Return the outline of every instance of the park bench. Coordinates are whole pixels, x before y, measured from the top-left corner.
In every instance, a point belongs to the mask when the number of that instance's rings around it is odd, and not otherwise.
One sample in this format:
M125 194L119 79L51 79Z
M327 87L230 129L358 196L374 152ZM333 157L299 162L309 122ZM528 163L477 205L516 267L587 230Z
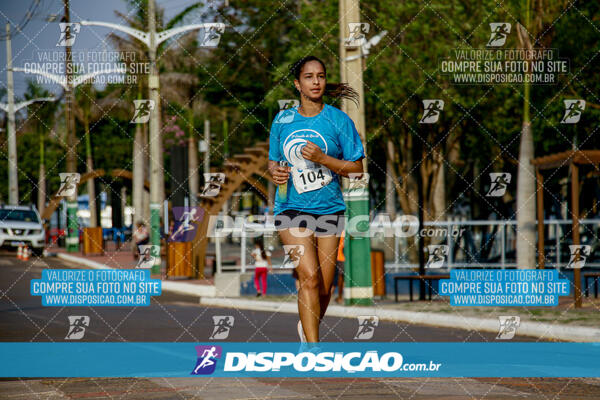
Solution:
M449 279L451 275L401 275L399 276L394 276L395 302L398 302L398 282L401 280L408 280L409 284L410 301L413 301L413 286L412 282L415 280L422 280L426 281L428 289L428 296L430 301L432 297L432 280Z
M600 277L600 273L596 272L597 273L584 273L584 288L585 286L584 292L586 297L590 296L589 295L589 291L588 280L592 278L594 285L594 297L598 299L598 290Z

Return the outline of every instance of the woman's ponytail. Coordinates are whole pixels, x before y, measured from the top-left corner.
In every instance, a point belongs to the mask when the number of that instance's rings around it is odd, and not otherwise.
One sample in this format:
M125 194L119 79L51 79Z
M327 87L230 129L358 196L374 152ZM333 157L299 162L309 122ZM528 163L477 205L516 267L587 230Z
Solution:
M350 86L346 83L326 83L325 94L332 97L336 99L342 98L347 99L353 101L357 106L358 104L359 96L357 91Z

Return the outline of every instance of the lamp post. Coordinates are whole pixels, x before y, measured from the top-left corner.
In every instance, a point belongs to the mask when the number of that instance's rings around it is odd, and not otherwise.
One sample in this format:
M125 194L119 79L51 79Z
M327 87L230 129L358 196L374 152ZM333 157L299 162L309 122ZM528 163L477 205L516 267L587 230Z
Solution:
M346 233L344 249L345 253L346 265L344 296L346 304L357 304L368 305L372 304L373 292L371 269L371 252L370 239L368 234L369 224L369 200L368 183L359 196L349 190L347 182L344 182L344 196L347 207L346 216L349 221L362 220L359 224L349 223ZM340 77L342 82L346 82L358 92L358 103L355 107L346 99L342 99L342 109L354 122L364 148L365 154L367 153L366 126L365 121L363 71L370 48L378 44L387 31L383 31L368 40L350 40L353 34L350 30L349 24L360 25L360 13L359 0L339 0L340 45ZM367 157L363 161L363 171L367 172Z
M80 21L81 25L88 26L102 26L123 32L141 41L149 49L149 56L150 70L148 82L150 99L154 104L154 109L150 111L149 140L150 152L149 156L150 170L150 208L151 244L160 247L160 215L161 205L164 200L164 179L162 157L162 141L160 129L160 105L159 76L156 64L156 54L158 47L161 43L178 34L192 30L201 29L217 29L222 32L226 25L222 23L207 23L187 25L166 30L156 33L155 10L155 0L149 0L148 7L148 32L113 23L94 21ZM152 273L158 273L161 261L158 255L152 268ZM156 254L160 255L160 248Z
M16 205L19 203L18 190L17 158L15 118L15 114L21 109L35 102L50 101L55 101L55 97L45 97L41 98L37 98L17 103L12 102L6 103L0 103L0 109L8 113L9 115L9 133L10 141L15 143L9 145L9 160L12 160L9 164L9 203ZM8 97L14 98L14 94Z
M35 68L17 68L12 70L29 74L35 74L46 78L62 86L66 93L68 99L74 88L83 83L88 81L101 74L120 73L127 72L122 68L110 68L103 70L77 76L69 80L67 76L54 74ZM77 197L76 194L68 198L67 207L67 227L68 233L66 241L66 247L68 252L77 252L79 249L79 228L77 218ZM75 146L69 138L69 127L67 130L67 144L69 147L67 151L74 154L75 149L71 148ZM73 166L68 168L68 172L77 172L72 170ZM68 127L69 123L67 119L66 126Z

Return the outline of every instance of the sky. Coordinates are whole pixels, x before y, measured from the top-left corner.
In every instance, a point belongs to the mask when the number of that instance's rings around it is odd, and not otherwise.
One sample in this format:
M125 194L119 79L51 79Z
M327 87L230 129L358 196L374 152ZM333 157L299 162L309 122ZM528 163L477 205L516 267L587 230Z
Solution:
M63 53L65 48L56 46L60 36L59 22L64 12L63 0L41 0L40 4L32 18L21 33L14 34L12 41L13 67L23 67L26 63L39 62L42 55L46 57L56 57ZM127 5L124 0L70 0L70 14L71 22L86 20L109 22L121 24L123 22L114 14L115 10L128 14ZM104 27L82 26L72 48L74 52L100 52L113 50L106 37L112 30ZM2 33L5 32L6 23L10 22L12 31L23 19L27 11L34 0L0 0L0 18ZM157 7L164 8L167 19L182 11L188 6L197 2L197 0L157 0ZM14 72L15 95L20 98L26 89L26 79L36 78L21 72ZM6 44L3 40L0 44L0 87L6 88ZM63 92L59 85L49 83L42 85L57 94ZM47 17L53 14L58 15L57 22L48 22ZM1 102L6 102L6 98L2 98Z

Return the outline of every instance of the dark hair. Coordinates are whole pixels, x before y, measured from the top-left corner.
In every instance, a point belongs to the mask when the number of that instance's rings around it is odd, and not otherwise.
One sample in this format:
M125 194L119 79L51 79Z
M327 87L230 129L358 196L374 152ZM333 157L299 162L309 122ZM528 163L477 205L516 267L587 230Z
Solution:
M358 105L358 93L350 86L346 83L327 83L325 89L325 94L334 98L334 99L343 98L353 101L354 103ZM315 56L311 55L302 58L289 65L290 72L295 78L299 80L302 68L307 62L316 61L320 63L326 74L326 67L323 61Z
M262 258L266 260L267 258L267 256L264 247L263 241L259 238L258 238L253 242L258 245L260 245L259 246L261 253Z

